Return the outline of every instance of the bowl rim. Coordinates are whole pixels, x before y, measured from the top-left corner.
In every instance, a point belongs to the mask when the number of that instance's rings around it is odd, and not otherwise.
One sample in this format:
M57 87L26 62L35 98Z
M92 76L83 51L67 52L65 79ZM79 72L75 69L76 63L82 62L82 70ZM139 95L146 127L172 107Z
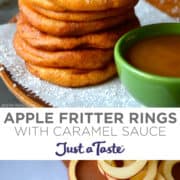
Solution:
M122 50L121 52L121 48L124 46L123 44L125 40L134 34L141 31L145 29L152 28L159 29L157 28L162 28L162 26L170 26L174 27L175 26L179 26L180 29L180 23L178 22L174 22L172 23L162 23L147 25L140 27L130 31L122 36L117 42L114 49L114 53L116 65L120 63L122 64L132 72L138 75L139 76L143 77L147 79L156 81L160 82L171 83L180 83L180 77L174 77L162 76L154 74L149 73L139 69L135 67L128 63L128 62L124 56ZM174 33L170 32L169 35L175 34L179 34L180 36L180 31L179 29L179 33ZM150 35L149 37L155 37L155 35L153 36ZM148 35L148 30L147 33ZM168 36L168 33L167 34Z

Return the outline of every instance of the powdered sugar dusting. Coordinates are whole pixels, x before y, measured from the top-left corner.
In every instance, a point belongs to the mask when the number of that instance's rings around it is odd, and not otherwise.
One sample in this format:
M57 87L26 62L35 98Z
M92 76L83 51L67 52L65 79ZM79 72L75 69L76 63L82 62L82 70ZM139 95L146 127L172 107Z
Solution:
M81 88L76 89L59 87L57 86L41 80L33 76L26 70L25 65L22 59L17 56L13 47L12 42L14 33L16 29L16 25L9 24L7 25L2 25L0 28L0 63L4 65L11 74L14 81L21 85L28 90L31 91L47 103L55 107L141 107L142 105L140 104L131 97L124 87L117 78L101 85L91 87ZM140 18L142 25L146 24L150 24L160 22L170 22L177 21L173 19L162 13L148 4L141 0L136 9L137 16Z

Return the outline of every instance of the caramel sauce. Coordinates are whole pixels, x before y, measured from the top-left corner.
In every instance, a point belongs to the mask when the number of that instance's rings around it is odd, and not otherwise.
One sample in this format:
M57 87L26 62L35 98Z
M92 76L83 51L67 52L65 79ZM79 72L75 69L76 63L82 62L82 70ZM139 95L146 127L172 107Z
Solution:
M161 36L145 39L141 41L138 42L129 49L126 55L126 57L129 63L135 67L145 72L146 72L157 75L171 77L180 77L180 35L169 35L165 36Z
M80 180L107 180L107 178L101 174L97 166L97 161L80 161L77 166L76 172L77 176L77 179Z
M115 161L116 167L123 167L124 164L123 161L117 160Z
M172 174L174 178L174 180L180 180L180 163L178 163L173 167Z

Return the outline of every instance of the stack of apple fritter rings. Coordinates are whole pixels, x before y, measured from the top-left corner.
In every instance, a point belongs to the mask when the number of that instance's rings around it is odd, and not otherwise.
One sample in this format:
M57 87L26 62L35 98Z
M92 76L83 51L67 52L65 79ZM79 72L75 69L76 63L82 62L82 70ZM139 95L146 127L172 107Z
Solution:
M108 80L116 75L116 70L113 57L113 49L116 42L122 35L130 30L139 26L139 22L135 15L134 10L137 0L121 0L123 3L118 3L116 8L112 8L103 6L103 10L90 9L85 10L80 8L79 11L67 10L67 8L61 7L55 3L55 0L19 0L19 5L20 13L18 18L17 29L14 39L14 46L18 55L25 60L27 69L34 75L42 79L57 85L68 87L79 87L99 84Z

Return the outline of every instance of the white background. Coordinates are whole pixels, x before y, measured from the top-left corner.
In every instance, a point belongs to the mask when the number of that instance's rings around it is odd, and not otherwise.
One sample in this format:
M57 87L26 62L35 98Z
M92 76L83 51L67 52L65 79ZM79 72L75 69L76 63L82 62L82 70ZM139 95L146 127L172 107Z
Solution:
M139 136L125 137L121 136L117 137L70 137L69 138L63 137L58 137L52 136L46 137L16 137L13 128L14 125L4 125L2 122L8 112L14 113L17 112L37 112L37 109L0 109L0 140L1 144L0 153L0 159L5 160L63 160L67 159L72 160L82 160L113 159L136 159L140 160L145 159L153 160L157 159L166 160L180 159L180 153L179 137L180 133L179 129L180 121L180 114L179 109L129 109L125 108L126 109L61 109L38 109L38 111L43 118L45 112L53 112L56 117L61 112L103 112L111 112L113 113L118 112L122 112L126 118L130 112L144 113L147 112L149 113L154 112L157 114L161 112L166 112L167 114L174 111L177 115L178 121L175 125L169 124L165 124L162 126L166 126L167 136L165 137L137 137ZM54 155L57 150L56 143L63 142L67 141L69 145L74 146L78 145L79 142L82 142L85 146L89 146L92 142L97 141L103 141L106 140L110 146L112 143L116 143L118 145L124 145L126 149L125 153L121 155L117 155L109 154L111 155L104 154L98 158L95 154L88 154L81 155L73 154L69 154L60 158ZM112 124L111 126L118 132L119 128L123 125ZM91 125L83 124L82 127L87 126L100 126L94 122ZM124 126L129 126L128 119L125 118L124 122ZM60 125L57 117L54 125L55 126ZM64 126L69 126L69 127L73 126L65 122ZM153 124L153 126L158 126L158 124ZM36 126L36 123L31 124ZM23 126L26 126L25 122ZM152 126L150 123L148 126Z

